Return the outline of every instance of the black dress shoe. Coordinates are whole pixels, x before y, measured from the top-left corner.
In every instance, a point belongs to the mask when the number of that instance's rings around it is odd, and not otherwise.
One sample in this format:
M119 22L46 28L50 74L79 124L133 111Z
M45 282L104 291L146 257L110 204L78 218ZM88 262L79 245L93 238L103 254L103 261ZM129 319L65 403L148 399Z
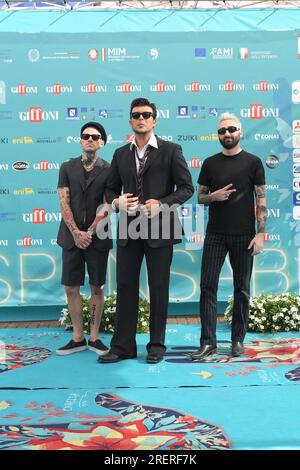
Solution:
M97 361L100 363L113 363L118 362L122 360L135 358L137 356L128 357L120 356L112 352L108 352L107 354L100 356L99 356Z
M163 356L153 353L148 353L147 357L146 358L146 362L152 364L158 363L162 361L163 360Z
M241 356L244 352L245 351L244 349L243 342L236 341L238 342L232 342L232 355L233 357L237 357Z
M217 349L215 345L202 345L196 352L191 354L190 357L193 361L200 361L205 358L217 352Z

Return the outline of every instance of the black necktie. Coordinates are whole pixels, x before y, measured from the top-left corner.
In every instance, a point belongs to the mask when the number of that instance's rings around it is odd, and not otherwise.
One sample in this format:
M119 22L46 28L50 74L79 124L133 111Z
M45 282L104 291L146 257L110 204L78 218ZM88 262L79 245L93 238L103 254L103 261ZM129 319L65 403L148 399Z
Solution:
M148 147L145 152L143 157L141 158L138 157L137 151L136 150L136 155L138 159L139 163L139 168L137 174L137 195L139 199L139 203L143 204L145 201L144 202L143 187L143 181L142 177L146 162L149 152L149 147Z

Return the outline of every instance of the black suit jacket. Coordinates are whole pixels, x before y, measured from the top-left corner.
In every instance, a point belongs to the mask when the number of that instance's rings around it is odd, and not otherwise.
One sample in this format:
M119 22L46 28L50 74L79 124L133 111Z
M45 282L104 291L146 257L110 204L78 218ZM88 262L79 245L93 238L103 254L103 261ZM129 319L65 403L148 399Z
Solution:
M70 204L76 225L81 230L86 231L94 220L98 206L103 203L104 190L110 167L109 163L99 158L87 181L86 179L80 156L63 163L61 166L59 174L58 188L67 187L70 189ZM68 250L74 247L75 243L72 235L64 221L62 219L59 229L57 240L58 245ZM102 251L109 250L112 246L111 234L106 240L101 240L94 234L92 243L97 250ZM110 232L110 225L108 229Z
M151 147L143 172L142 179L144 200L155 199L168 206L183 204L187 200L193 195L194 189L191 176L179 145L165 141L157 137L158 149ZM131 193L137 196L137 174L134 145L128 144L115 151L107 180L105 193L108 204L110 203L122 193ZM170 234L167 238L162 236L162 224L165 223L163 212L156 217L156 221L160 227L160 237L154 238L149 235L147 239L148 244L154 248L181 242L182 229L178 217L177 211L171 214L170 223ZM122 246L126 246L129 237L128 232L126 237L120 238L120 227L122 223L122 212L120 218L118 236L118 245ZM127 224L132 221L135 217L128 217ZM153 218L149 223L153 223Z

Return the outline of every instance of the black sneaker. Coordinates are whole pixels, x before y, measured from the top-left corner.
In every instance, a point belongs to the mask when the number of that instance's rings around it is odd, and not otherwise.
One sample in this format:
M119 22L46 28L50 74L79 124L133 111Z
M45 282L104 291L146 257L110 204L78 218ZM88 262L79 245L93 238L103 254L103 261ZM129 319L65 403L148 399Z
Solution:
M68 355L77 352L83 351L87 349L87 346L86 339L81 340L83 341L77 342L76 342L72 339L64 346L56 350L56 354L59 355Z
M100 356L105 354L110 350L100 341L102 340L98 339L95 341L88 340L88 349L95 352Z

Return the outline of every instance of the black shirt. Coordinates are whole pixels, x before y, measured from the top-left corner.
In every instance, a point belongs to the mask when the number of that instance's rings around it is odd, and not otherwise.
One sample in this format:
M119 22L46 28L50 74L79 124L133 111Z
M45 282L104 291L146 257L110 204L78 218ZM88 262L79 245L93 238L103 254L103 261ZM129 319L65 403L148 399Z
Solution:
M260 158L243 150L239 153L232 156L226 156L222 152L206 159L202 166L198 180L198 184L209 187L209 192L213 192L230 184L234 185L229 189L236 189L236 191L229 196L228 200L212 202L209 206L209 219L207 227L207 233L238 234L255 234L255 228L254 185L265 185L265 172Z

